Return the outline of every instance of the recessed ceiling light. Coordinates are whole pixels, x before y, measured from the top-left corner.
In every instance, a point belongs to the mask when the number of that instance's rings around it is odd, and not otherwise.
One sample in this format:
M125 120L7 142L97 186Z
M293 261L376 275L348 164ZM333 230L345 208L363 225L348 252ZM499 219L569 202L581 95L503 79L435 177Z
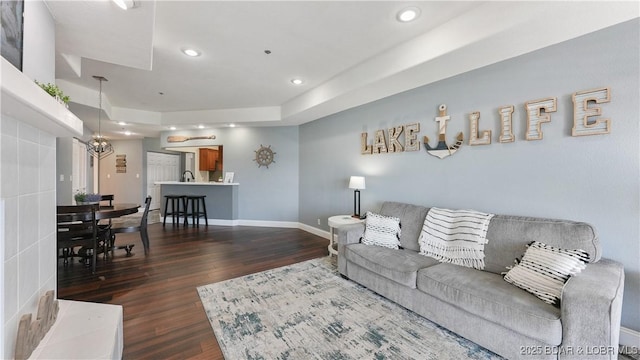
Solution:
M231 123L230 122L229 127L233 128L237 126L233 123Z
M303 84L303 80L298 78L295 78L291 80L291 83L295 85L299 85Z
M204 125L198 125L199 130L200 129L204 129Z
M186 48L181 51L186 55L192 57L196 57L201 55L200 51L194 49Z
M113 0L114 3L119 7L124 10L125 10L132 8L137 6L136 2L132 0Z
M168 129L172 130L176 130L176 127L174 126L172 126Z
M420 14L420 9L416 7L409 7L402 10L397 13L397 20L401 22L409 22L415 20Z
M131 134L131 132L130 131L126 131L125 134L125 135L130 136Z
M122 121L119 121L118 124L121 125L126 125L126 122Z

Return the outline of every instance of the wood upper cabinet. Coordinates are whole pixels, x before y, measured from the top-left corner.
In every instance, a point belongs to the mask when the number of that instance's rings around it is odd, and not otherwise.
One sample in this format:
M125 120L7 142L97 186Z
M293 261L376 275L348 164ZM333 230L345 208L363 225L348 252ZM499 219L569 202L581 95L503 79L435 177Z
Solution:
M206 148L199 148L199 171L211 171L222 170L222 146L218 150Z
M214 150L216 153L216 169L214 170L218 171L222 171L223 167L223 147L219 145L218 150Z

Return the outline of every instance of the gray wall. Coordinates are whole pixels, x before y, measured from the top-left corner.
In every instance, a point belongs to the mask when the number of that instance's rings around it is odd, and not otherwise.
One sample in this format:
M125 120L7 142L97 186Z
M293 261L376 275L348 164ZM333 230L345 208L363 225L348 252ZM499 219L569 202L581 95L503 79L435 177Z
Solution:
M234 182L240 183L238 190L238 218L244 220L287 221L298 222L298 165L299 161L298 152L299 137L298 132L298 127L227 128L203 130L197 132L180 132L162 133L161 139L163 147L186 145L190 146L223 145L223 162L224 172L234 172ZM268 146L276 153L275 162L267 168L258 166L254 160L256 151L261 145ZM186 143L168 143L164 140L168 134L193 136L216 134L216 140L197 140Z
M625 264L626 279L622 321L623 326L640 331L640 247L639 220L640 216L639 93L639 23L637 19L608 29L403 93L300 126L300 222L314 227L321 218L323 229L327 230L327 216L352 213L353 192L347 188L349 175L365 175L367 188L361 192L363 210L378 210L383 201L390 200L450 208L469 208L496 213L572 219L592 223L598 229L605 257L614 259ZM427 154L421 143L421 151L374 155L360 155L360 132L367 132L371 143L376 130L417 122L422 126L418 137L429 136L433 147L438 131L434 120L440 103L446 103L451 117L447 133L449 143L460 130L465 134L465 143L457 155L441 160ZM573 112L572 93L604 86L611 86L611 102L601 105L603 116L613 119L611 135L572 137ZM526 142L524 135L526 121L525 102L552 96L558 97L557 112L551 114L551 122L542 125L544 140ZM502 144L497 139L499 127L497 107L514 104L513 127L517 138L515 142ZM493 129L492 144L487 146L469 146L469 112L481 111L480 129Z
M144 204L143 189L143 172L147 169L142 166L143 150L142 140L115 140L111 142L115 152L100 161L100 194L114 194L116 202L123 203L129 203L136 202ZM116 156L121 154L126 155L126 173L116 173Z
M73 191L71 178L73 170L72 158L73 156L73 138L69 137L65 138L56 138L56 191L57 205L66 205L70 204L73 195ZM61 176L63 177L63 181L59 181Z

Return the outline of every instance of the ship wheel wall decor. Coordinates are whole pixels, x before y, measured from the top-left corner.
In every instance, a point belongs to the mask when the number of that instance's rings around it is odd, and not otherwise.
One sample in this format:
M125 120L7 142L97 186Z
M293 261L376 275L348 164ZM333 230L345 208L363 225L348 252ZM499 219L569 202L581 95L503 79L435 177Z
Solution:
M256 155L254 161L256 161L259 167L264 166L268 168L270 164L275 162L274 159L275 152L271 149L271 145L265 147L261 144L259 149L255 151Z

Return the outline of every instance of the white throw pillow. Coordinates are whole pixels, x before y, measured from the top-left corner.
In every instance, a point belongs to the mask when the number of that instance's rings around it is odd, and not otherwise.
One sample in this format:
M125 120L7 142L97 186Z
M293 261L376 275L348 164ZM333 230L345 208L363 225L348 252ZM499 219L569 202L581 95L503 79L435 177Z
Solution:
M504 276L504 280L531 293L547 303L559 306L562 292L564 285L570 277L577 274L586 267L586 263L589 259L589 255L583 250L568 250L550 246L540 242L534 241L528 247L520 262L511 268Z
M401 233L400 224L400 219L396 217L390 217L377 214L367 211L365 225L365 230L361 241L363 244L380 246L394 249L398 249L400 245L399 237Z

